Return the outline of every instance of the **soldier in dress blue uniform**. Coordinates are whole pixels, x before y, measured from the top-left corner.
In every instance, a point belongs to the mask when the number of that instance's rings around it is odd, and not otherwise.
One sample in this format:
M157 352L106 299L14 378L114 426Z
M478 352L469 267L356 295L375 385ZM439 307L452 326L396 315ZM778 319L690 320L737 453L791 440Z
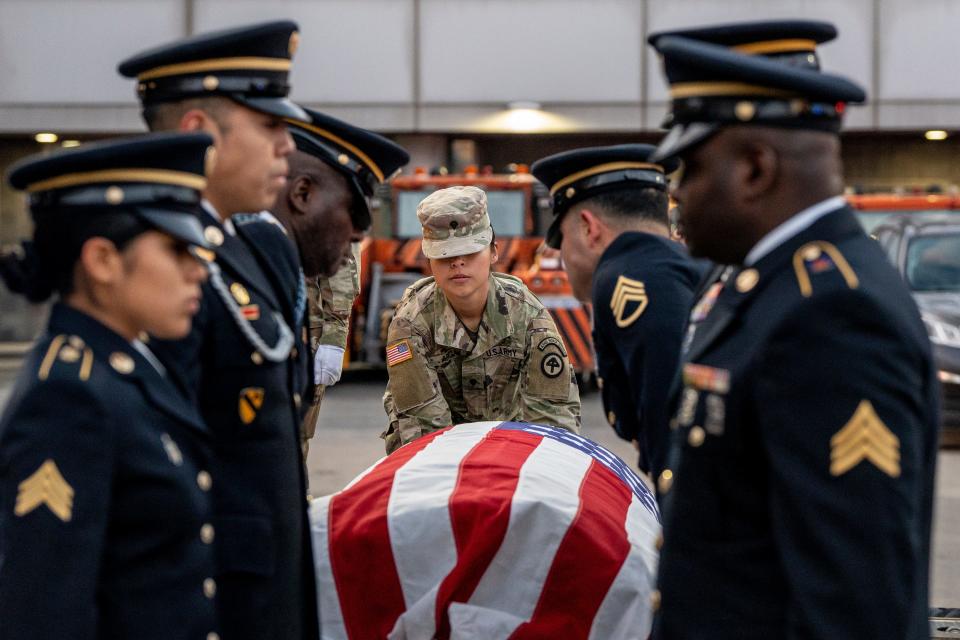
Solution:
M838 133L846 104L864 101L864 90L846 79L819 71L814 47L826 32L823 24L790 22L725 26L707 34L725 33L723 44L705 41L703 32L658 34L651 39L662 58L672 97L672 127L653 156L654 162L680 157L686 165L675 194L691 254L734 266L734 270L700 312L705 316L687 349L669 464L657 479L663 503L665 541L660 551L657 638L925 638L938 419L936 378L929 343L918 312L901 279L840 197L842 183Z
M403 148L386 138L314 110L304 108L310 122L288 118L288 125L297 149L290 157L290 174L288 182L271 209L295 243L303 266L308 303L308 336L312 355L311 402L301 427L301 443L305 458L309 441L315 433L320 407L326 386L334 384L340 379L347 338L346 325L359 288L359 264L352 251L371 225L370 198L374 197L376 189L396 175L409 160L409 155Z
M593 339L604 406L608 421L620 437L634 442L640 452L639 468L646 473L659 473L665 457L668 437L668 395L678 367L681 341L694 290L702 274L683 247L669 239L667 178L680 164L672 159L662 165L649 162L652 145L627 144L614 146L578 149L543 158L532 165L532 174L548 187L553 199L554 220L548 232L547 245L560 250L576 298L593 306Z
M0 272L10 288L37 303L57 294L46 331L27 358L0 422L0 634L5 638L60 638L217 639L214 566L209 434L197 410L170 380L149 346L137 338L145 332L171 339L186 335L199 305L204 266L191 252L202 253L207 242L193 213L204 187L204 157L211 137L198 133L161 135L107 143L26 160L10 170L9 184L28 191L36 229L19 256L6 256Z
M214 438L214 486L218 595L218 612L226 638L316 638L315 589L306 513L306 480L299 447L299 427L307 376L307 361L302 334L306 303L296 250L278 225L257 220L235 223L236 214L255 214L270 207L286 183L289 156L295 149L284 118L306 116L288 97L288 71L299 40L296 23L279 21L198 36L143 52L120 64L122 75L136 77L146 120L151 129L205 130L215 141L201 216L205 236L215 247L203 303L187 339L158 347L158 353L195 397Z

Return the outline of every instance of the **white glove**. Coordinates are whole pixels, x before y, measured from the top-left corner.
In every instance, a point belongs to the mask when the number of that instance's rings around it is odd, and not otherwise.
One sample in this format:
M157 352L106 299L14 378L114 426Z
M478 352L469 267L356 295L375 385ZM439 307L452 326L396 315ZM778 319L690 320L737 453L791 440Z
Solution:
M318 346L314 359L314 384L328 386L332 386L339 380L341 376L344 353L344 348L330 345L322 344Z

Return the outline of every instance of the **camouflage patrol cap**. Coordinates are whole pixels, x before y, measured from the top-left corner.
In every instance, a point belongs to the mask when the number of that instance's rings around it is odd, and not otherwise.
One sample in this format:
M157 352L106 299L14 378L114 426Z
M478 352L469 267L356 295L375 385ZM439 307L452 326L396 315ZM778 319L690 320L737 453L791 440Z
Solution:
M477 187L469 186L456 186L436 191L421 201L417 209L417 214L423 229L422 251L427 258L434 259L446 258L476 253L490 245L493 237L493 232L488 214L486 193Z

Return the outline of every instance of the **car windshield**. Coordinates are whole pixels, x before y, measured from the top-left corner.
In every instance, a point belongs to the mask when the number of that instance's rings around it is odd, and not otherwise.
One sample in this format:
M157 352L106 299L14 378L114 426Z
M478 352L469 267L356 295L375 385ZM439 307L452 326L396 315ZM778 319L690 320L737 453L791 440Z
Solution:
M955 216L956 220L960 221L960 210L938 209L931 209L929 210L860 210L856 212L857 217L864 229L868 234L873 233L875 228L893 218L909 215L912 219L919 220L934 218L942 218Z
M954 231L920 235L910 240L907 250L906 263L906 278L911 288L916 291L960 291L960 228Z

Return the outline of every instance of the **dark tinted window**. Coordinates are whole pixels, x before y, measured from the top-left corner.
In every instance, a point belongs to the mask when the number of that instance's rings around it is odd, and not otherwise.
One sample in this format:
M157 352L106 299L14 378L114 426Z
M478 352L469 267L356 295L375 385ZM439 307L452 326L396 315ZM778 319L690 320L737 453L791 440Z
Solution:
M960 232L918 235L911 239L907 248L905 277L913 290L920 291L960 291Z

